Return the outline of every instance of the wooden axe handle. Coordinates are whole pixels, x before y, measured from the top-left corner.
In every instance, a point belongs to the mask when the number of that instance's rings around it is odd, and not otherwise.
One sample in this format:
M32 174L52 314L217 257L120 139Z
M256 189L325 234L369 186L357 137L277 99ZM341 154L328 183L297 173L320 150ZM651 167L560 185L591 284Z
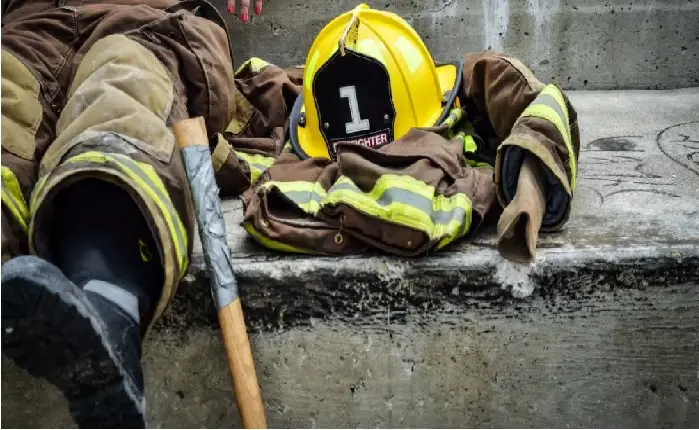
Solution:
M243 428L266 428L266 420L258 382L238 291L237 284L227 243L225 225L220 205L219 190L215 181L205 122L201 116L174 123L173 129L182 157L195 208L196 216L205 259L211 274L213 296L218 309L218 314L223 340L234 385L234 389Z

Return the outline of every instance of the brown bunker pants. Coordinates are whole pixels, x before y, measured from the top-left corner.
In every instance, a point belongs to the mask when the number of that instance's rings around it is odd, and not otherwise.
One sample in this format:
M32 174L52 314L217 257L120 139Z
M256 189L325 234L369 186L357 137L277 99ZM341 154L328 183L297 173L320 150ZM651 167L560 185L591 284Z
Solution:
M144 322L147 328L163 313L187 267L192 245L194 221L185 174L170 125L186 117L204 116L208 130L224 130L235 111L233 67L225 23L212 5L204 1L148 0L112 0L84 2L80 0L13 0L4 5L2 33L2 260L29 253L49 259L53 201L58 191L84 178L94 178L117 184L130 194L141 210L153 232L163 264L164 280L160 301ZM85 202L84 209L89 210L90 202Z

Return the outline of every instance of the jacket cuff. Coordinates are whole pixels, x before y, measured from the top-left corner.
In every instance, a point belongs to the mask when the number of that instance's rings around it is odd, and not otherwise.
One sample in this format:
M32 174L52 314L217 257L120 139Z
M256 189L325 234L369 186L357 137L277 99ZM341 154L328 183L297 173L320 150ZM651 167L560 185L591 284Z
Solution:
M528 135L511 135L499 148L496 160L495 178L498 200L504 208L511 202L516 193L521 167L527 153L534 155L540 162L541 170L545 176L543 181L545 188L546 209L542 223L541 231L556 231L567 221L570 213L572 201L572 194L566 175L554 160L553 156L537 141Z

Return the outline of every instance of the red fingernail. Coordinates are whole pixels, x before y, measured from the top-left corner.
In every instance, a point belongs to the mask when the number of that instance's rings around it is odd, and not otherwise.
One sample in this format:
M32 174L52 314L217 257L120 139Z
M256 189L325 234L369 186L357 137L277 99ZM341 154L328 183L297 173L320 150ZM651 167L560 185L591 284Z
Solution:
M248 13L247 11L243 11L242 14L242 21L245 23L249 22L248 21Z
M259 16L261 13L261 5L256 5L255 8L255 14Z
M234 7L231 5L229 5L227 10L229 14L233 14L234 12Z

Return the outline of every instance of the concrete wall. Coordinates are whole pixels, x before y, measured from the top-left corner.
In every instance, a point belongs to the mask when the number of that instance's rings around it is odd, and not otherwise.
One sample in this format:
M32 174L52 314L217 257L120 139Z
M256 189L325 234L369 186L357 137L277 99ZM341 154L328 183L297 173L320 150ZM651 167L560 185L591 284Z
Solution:
M368 4L376 8L395 11L408 20L423 38L437 60L450 60L465 52L489 48L511 52L531 67L541 79L558 82L567 89L673 88L699 85L699 0L481 0L369 0ZM265 3L262 17L253 17L252 24L244 25L235 17L229 20L237 63L252 55L259 56L281 65L302 64L316 34L331 18L354 7L360 0L270 0Z
M622 288L612 282L581 299L542 297L514 306L479 308L472 303L456 308L409 314L406 322L392 323L391 312L368 318L357 318L354 323L318 322L310 326L270 330L250 336L269 428L458 428L467 427L532 428L696 428L699 424L699 382L697 374L699 359L699 305L695 285L650 285L644 289ZM215 324L200 320L184 328L171 323L159 326L144 350L150 428L240 428L224 351ZM19 371L3 355L2 402L3 427L73 428L64 399L55 389Z

